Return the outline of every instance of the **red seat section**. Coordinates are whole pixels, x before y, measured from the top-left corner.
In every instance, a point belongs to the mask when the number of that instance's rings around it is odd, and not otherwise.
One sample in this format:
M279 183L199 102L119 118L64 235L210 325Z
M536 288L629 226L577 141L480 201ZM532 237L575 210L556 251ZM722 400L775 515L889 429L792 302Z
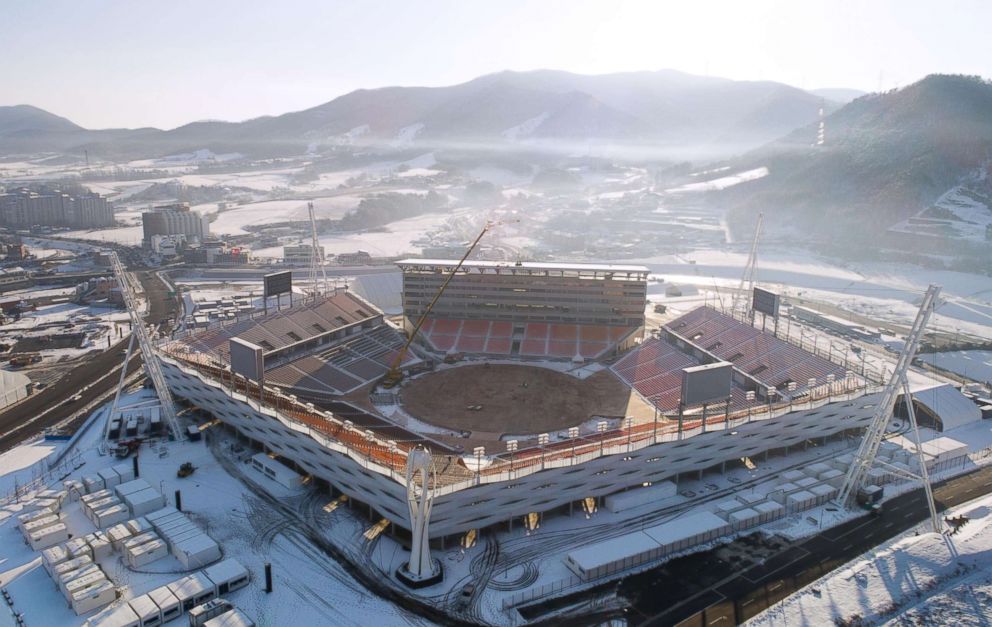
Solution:
M586 359L598 358L610 353L618 341L632 332L634 328L551 323L522 323L523 335L515 338L519 343L519 356L560 359L570 359L578 355ZM431 348L440 352L458 352L503 355L512 355L514 341L514 324L506 321L447 319L432 319L421 328L421 334Z

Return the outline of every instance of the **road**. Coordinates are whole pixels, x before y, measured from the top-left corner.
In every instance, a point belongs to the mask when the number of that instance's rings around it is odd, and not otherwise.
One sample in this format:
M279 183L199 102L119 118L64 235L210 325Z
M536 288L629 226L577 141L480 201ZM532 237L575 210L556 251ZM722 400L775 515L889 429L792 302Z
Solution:
M117 385L119 370L114 371L122 364L128 340L123 340L104 352L87 355L80 363L57 382L0 414L0 452L6 451L21 442L67 419L84 406ZM169 331L178 308L178 301L167 297L168 288L153 271L140 271L138 276L150 306L146 321ZM129 374L134 372L140 365L140 357L135 353L128 365ZM80 416L65 427L72 431L86 416ZM81 397L78 401L63 404L78 392Z
M717 549L676 559L655 570L626 578L620 583L619 593L632 601L626 616L631 625L687 625L737 624L752 617L806 585L870 549L930 517L921 488L890 499L879 517L864 516L835 527L806 540L787 544L763 560L746 567L721 558L728 553ZM992 491L992 468L986 467L957 478L934 484L934 496L939 511L969 501Z

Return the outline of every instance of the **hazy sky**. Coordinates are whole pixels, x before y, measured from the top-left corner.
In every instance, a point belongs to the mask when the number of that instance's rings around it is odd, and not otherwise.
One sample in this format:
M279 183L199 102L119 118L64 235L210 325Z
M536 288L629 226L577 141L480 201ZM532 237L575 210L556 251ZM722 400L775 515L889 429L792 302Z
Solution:
M32 0L5 2L0 13L0 104L34 104L88 127L141 126L173 127L197 119L237 120L312 107L356 88L392 85L447 85L495 71L549 68L591 73L669 68L736 79L778 80L800 87L853 87L868 91L908 84L933 71L992 76L992 1L757 1L700 2L695 0L628 2L617 0L522 1L510 0L393 1L293 0L120 1Z

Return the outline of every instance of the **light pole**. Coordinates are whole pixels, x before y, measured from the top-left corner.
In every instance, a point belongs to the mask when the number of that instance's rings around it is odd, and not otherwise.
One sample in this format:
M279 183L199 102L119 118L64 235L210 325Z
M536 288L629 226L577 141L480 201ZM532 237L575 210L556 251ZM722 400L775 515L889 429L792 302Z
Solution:
M797 383L794 381L790 381L787 387L789 394L790 392L789 407L791 413L793 406L793 399L794 401L793 395L797 388Z
M485 453L485 447L480 446L474 448L473 451L476 461L476 484L478 485L481 481L481 460Z
M398 449L396 441L392 440L387 440L386 444L389 450L390 455L389 458L389 464L390 472L393 473L396 454Z
M807 384L808 390L808 394L810 405L811 409L813 404L813 399L814 389L816 385L816 378L814 377L809 378Z
M627 451L629 454L631 449L632 443L632 429L634 417L632 416L627 416L624 420L624 425L627 432Z
M506 441L506 446L507 450L510 454L510 475L512 479L514 467L514 454L517 450L518 446L518 440L514 439Z
M578 427L570 427L568 430L568 436L571 441L571 464L574 465L575 461L575 439L579 436L579 431Z
M368 445L367 460L367 467L371 464L372 460L372 452L373 444L375 437L374 432L370 430L364 430L364 436L366 441Z
M608 423L605 421L598 421L596 425L596 430L599 435L600 445L600 456L602 456L604 452L604 439L603 435L606 431L608 427Z
M745 392L745 397L748 407L748 424L751 420L752 406L756 396L755 390L749 390Z
M828 374L826 378L828 391L828 402L832 401L832 394L833 386L835 379L835 374Z
M657 444L658 416L658 409L657 405L653 403L654 405L654 412L653 435L653 444Z
M545 466L545 453L546 447L549 441L549 433L542 433L538 435L538 443L541 448L541 469L544 470Z

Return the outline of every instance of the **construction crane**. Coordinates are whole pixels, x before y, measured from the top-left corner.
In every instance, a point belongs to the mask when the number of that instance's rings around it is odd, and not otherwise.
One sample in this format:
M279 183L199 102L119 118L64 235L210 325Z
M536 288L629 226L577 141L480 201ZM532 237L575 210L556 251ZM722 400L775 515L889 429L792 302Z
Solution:
M422 313L404 345L397 354L382 381L383 386L388 389L398 384L402 379L401 367L411 344L417 336L422 326L452 279L477 246L486 233L501 222L487 221L483 228L468 248L458 263L450 272L428 305Z
M319 294L326 291L327 287L327 279L323 256L319 246L314 206L312 200L308 204L308 210L311 229L311 257L308 278L311 286L313 301L316 302ZM322 290L318 286L318 269L321 279Z
M751 301L756 275L757 251L763 219L763 213L759 213L749 254L738 288L732 300L731 312L735 317L739 312L744 316L751 312Z
M120 409L120 398L124 385L126 371L136 340L140 351L145 371L152 383L158 397L161 415L176 440L180 440L182 436L176 414L174 401L163 374L140 310L131 279L115 251L111 251L109 255L113 272L120 286L123 299L130 318L132 333L108 422L115 418Z
M934 531L941 532L941 519L937 513L919 435L907 373L918 349L931 314L936 307L940 290L940 286L930 285L927 291L890 378L875 409L873 416L840 490L837 501L843 507L854 506L860 492L864 489L868 472L874 463L901 388L915 437L921 476L910 475L911 478L920 480L924 485ZM892 468L907 475L904 471Z

